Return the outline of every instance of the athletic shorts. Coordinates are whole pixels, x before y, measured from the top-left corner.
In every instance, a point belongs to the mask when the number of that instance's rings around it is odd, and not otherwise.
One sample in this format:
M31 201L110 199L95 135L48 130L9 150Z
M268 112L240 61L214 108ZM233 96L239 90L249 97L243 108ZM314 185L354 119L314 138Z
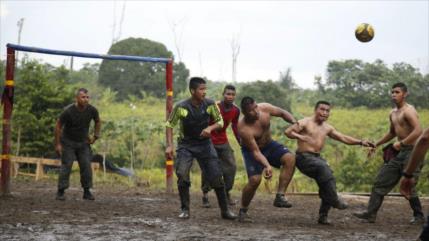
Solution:
M285 154L290 152L286 147L276 141L272 141L259 150L266 158L272 167L281 168L281 157ZM245 164L248 177L256 175L261 175L263 171L264 167L261 163L256 160L255 159L251 151L244 147L241 148L241 149Z

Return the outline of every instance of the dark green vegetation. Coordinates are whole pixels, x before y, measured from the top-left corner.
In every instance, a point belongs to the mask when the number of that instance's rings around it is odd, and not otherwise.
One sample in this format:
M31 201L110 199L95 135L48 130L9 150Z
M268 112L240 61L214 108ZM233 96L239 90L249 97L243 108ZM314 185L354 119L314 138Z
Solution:
M119 61L104 61L100 64L87 64L79 70L71 71L63 66L57 67L24 57L20 61L15 71L16 92L12 126L12 155L47 157L55 157L53 145L53 134L55 122L64 107L73 101L73 93L78 86L90 89L91 103L99 109L103 123L102 137L94 146L95 151L105 155L117 165L142 169L158 170L164 167L165 109L165 66L160 64ZM415 106L419 112L422 126L429 127L429 74L423 75L411 65L404 63L399 63L390 68L380 60L370 63L366 63L359 60L345 60L328 62L326 82L315 76L318 90L305 90L297 87L290 68L280 73L279 80L261 80L245 83L236 83L238 91L237 105L243 95L253 96L257 102L269 102L289 110L298 118L311 115L315 101L322 99L330 101L334 106L329 122L341 132L359 138L375 140L381 137L388 129L388 116L391 105L389 94L391 84L400 81L406 83L410 89L409 102ZM367 160L365 149L357 146L348 146L329 140L324 150L324 155L334 169L340 191L369 191L377 170L382 163L380 151L373 159ZM162 44L145 39L130 38L116 43L109 49L109 54L143 55L153 57L172 57L172 53ZM174 91L176 100L189 97L186 80L189 76L189 72L184 63L174 63ZM282 135L286 126L283 121L275 120L272 125L273 137L294 150L296 143ZM246 179L239 147L234 138L230 138L238 161L237 189L241 187ZM294 184L298 191L317 191L313 182L296 172ZM219 100L225 83L208 81L208 96ZM429 190L428 172L429 168L425 168L420 183L422 191ZM0 75L4 77L5 61L0 61ZM160 175L158 179L163 182L163 171L151 171Z

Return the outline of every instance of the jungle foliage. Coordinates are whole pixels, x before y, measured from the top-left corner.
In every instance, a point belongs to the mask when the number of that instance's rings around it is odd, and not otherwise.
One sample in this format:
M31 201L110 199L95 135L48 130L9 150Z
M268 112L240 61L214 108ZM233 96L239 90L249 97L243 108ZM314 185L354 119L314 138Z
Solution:
M55 122L64 107L73 102L74 91L79 87L86 87L90 90L91 103L99 109L102 121L102 137L93 147L94 151L103 154L117 165L141 169L164 168L165 128L165 66L144 63L120 61L104 61L100 64L85 64L80 70L71 70L63 66L58 67L25 57L17 65L15 73L16 91L12 125L12 155L47 157L55 157L53 142ZM424 75L417 69L406 63L397 63L390 68L380 60L370 63L366 63L360 60L344 60L328 62L326 80L315 76L316 90L301 89L297 87L290 68L280 73L278 80L261 80L235 84L237 88L237 106L243 96L251 96L258 102L268 102L288 110L298 119L312 114L314 103L320 99L328 100L334 105L329 122L341 132L359 138L377 140L387 132L389 124L388 116L391 105L389 92L392 84L396 82L403 82L408 85L410 94L408 101L417 108L422 126L429 127L429 74ZM329 162L335 173L339 191L369 191L378 169L382 164L380 151L373 159L366 159L366 149L355 146L348 146L329 139L322 154ZM165 57L173 57L171 52L162 44L146 39L127 39L116 43L111 48L108 54L120 54ZM175 101L189 97L186 81L190 74L184 63L174 63L174 85ZM288 124L278 118L274 118L271 125L273 138L286 145L293 151L296 147L296 143L282 135ZM298 191L314 191L318 189L313 181L296 172L294 180L294 184ZM217 100L222 99L222 90L227 83L208 81L208 96ZM239 178L245 178L244 169L239 146L229 131L230 139L238 162ZM429 189L429 167L424 167L419 185L423 191ZM5 61L0 61L0 75L4 76Z

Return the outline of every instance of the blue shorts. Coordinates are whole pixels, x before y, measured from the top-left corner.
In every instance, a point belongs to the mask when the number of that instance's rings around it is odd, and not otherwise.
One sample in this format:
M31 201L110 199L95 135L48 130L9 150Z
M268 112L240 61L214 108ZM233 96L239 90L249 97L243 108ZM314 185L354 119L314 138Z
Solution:
M272 141L264 147L260 149L261 152L266 158L272 167L281 168L281 157L285 154L290 152L286 147L276 141ZM261 175L263 171L264 167L261 163L256 160L251 152L247 148L243 147L241 149L245 164L248 177L256 175Z

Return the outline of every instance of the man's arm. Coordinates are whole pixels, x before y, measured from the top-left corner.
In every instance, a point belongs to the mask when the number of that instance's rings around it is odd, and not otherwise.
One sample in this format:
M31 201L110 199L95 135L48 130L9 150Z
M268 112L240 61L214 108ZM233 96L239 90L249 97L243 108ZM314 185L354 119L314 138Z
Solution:
M271 178L272 174L272 170L271 166L268 161L262 153L261 153L259 148L253 136L247 132L245 131L241 131L240 133L242 144L243 145L249 150L250 150L256 161L260 162L265 168L266 172L266 174L265 178Z
M58 155L61 156L62 152L62 146L60 140L62 128L62 124L60 120L58 119L56 123L54 134L55 138L55 149Z
M288 138L293 139L297 139L303 141L305 141L305 136L300 134L299 134L304 128L306 121L303 119L290 126L286 129L284 133Z
M411 175L415 171L417 167L424 158L429 148L429 128L427 128L417 141L417 142L412 152L410 159L406 168L404 172L407 174Z
M368 147L374 147L374 144L364 140L353 138L355 137L348 136L343 134L339 132L334 128L332 126L332 130L328 133L328 136L335 140L336 140L349 145L360 145Z
M220 111L216 103L208 107L207 111L210 115L212 119L215 122L211 125L210 125L204 129L202 131L200 135L206 137L210 137L212 131L214 130L221 129L223 126L223 119Z
M99 118L96 122L95 120L94 136L97 140L100 136L101 126L101 119Z
M388 142L393 139L396 135L393 124L391 119L391 115L389 116L390 124L389 132L385 134L382 138L375 143L375 148Z
M181 118L186 116L188 112L184 109L176 105L170 115L165 125L166 127L166 136L167 140L165 154L167 159L172 159L173 157L173 127L176 126Z
M400 191L408 200L411 196L411 190L415 183L414 177L412 175L413 173L424 159L425 156L429 148L429 128L427 128L418 140L411 154L411 156L407 166L404 171L404 176L401 181L400 187Z
M409 123L412 130L412 131L407 137L400 141L404 145L413 145L422 133L422 131L421 127L419 123L417 112L413 109L415 108L408 108L405 112L405 118L408 122Z
M89 144L93 144L96 140L100 138L101 122L100 118L99 118L95 120L95 122L93 138L89 138Z
M231 125L231 127L233 131L234 135L236 139L239 144L241 143L240 137L238 129L238 123L240 112L240 111L237 107L236 110L237 108L237 113L235 117L233 119Z
M294 118L292 114L285 110L279 107L272 105L268 103L260 103L259 105L264 108L266 108L269 112L271 116L274 116L283 118L283 120L292 124L296 123L296 119Z
M169 127L166 127L166 133L167 145L165 153L167 159L172 159L173 157L173 128Z

